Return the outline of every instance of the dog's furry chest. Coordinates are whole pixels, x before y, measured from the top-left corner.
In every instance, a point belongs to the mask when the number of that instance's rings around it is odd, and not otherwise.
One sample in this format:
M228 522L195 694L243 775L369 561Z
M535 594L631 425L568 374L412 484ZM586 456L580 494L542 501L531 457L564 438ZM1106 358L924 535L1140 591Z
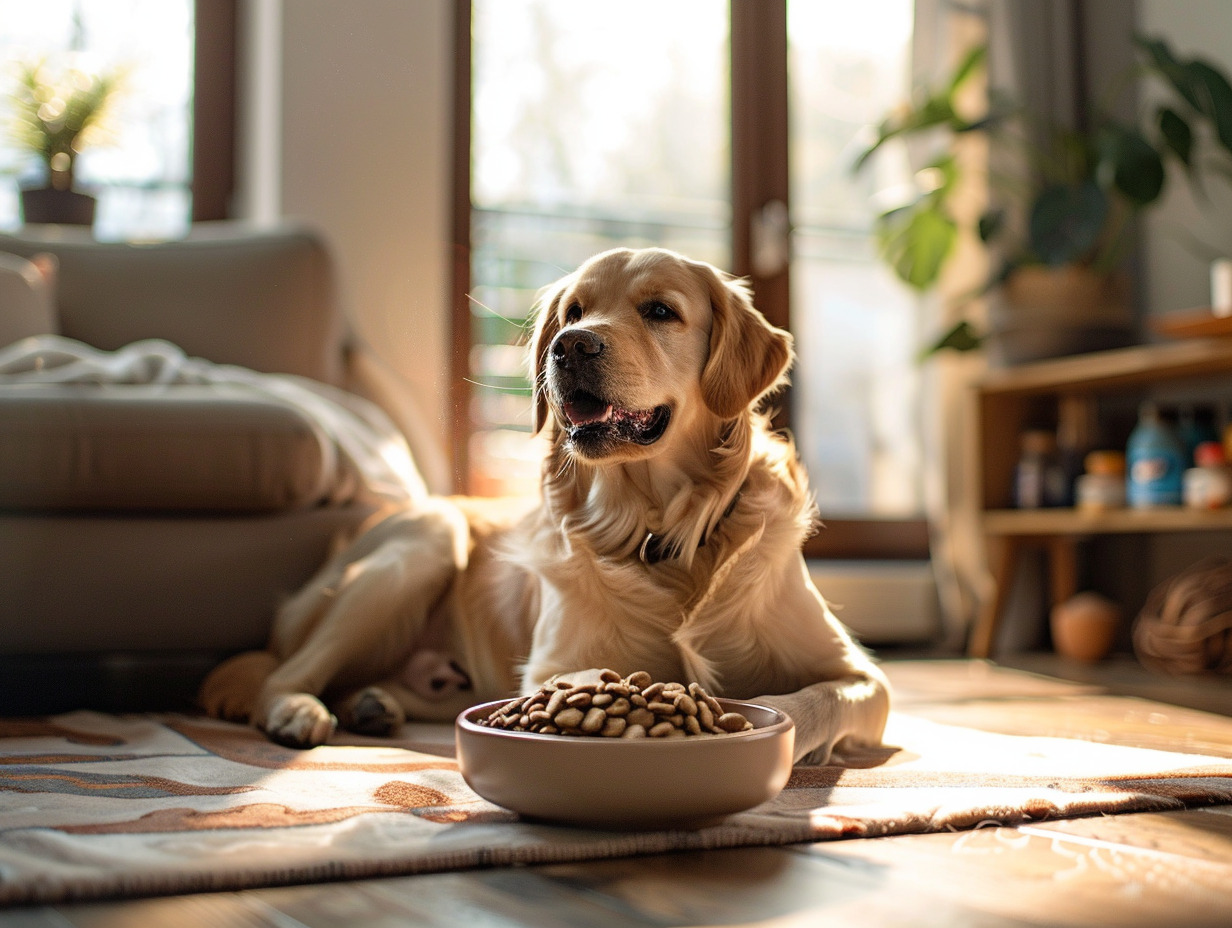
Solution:
M669 562L650 566L631 559L610 559L573 555L536 568L541 592L533 646L525 670L524 689L533 687L554 674L589 667L609 667L623 674L645 669L657 680L695 680L714 689L732 666L746 664L750 648L758 649L756 616L744 605L766 597L749 594L748 583L759 583L753 557L747 564L738 565L734 575L716 577L716 568L723 563L721 551L698 552L699 563L686 571ZM731 595L711 586L730 582L738 593Z

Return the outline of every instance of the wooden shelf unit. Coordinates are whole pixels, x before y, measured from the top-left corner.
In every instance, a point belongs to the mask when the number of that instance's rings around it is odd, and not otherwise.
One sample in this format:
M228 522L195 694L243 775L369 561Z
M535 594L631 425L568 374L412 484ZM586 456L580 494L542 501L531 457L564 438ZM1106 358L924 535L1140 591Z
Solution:
M1216 337L1140 346L1028 364L989 372L974 388L978 434L975 441L978 477L974 487L995 583L995 594L982 606L967 649L972 656L990 657L1009 588L1024 549L1043 546L1049 554L1052 603L1063 601L1076 592L1076 543L1096 535L1204 531L1232 531L1232 509L1204 513L1178 507L1086 513L1071 509L1013 510L1012 505L1013 479L1023 430L1036 425L1041 407L1053 407L1065 396L1096 411L1101 400L1112 398L1139 400L1162 390L1209 388L1210 381L1226 381L1227 397L1232 399L1232 338Z
M1096 513L1088 513L1070 509L1013 510L989 510L983 513L983 530L996 534L1035 535L1065 535L1124 534L1148 532L1167 532L1232 530L1232 509L1197 511L1176 506L1146 510L1125 509Z

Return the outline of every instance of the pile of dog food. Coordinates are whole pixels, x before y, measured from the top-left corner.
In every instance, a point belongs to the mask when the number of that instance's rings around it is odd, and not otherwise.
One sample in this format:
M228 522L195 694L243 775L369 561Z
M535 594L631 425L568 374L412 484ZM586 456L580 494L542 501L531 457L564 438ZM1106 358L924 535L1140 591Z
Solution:
M622 678L616 671L602 670L596 682L577 682L555 677L533 694L511 700L477 724L503 730L579 736L596 736L614 738L667 738L727 734L752 729L752 723L741 713L727 711L697 683L653 682L650 673L639 671Z

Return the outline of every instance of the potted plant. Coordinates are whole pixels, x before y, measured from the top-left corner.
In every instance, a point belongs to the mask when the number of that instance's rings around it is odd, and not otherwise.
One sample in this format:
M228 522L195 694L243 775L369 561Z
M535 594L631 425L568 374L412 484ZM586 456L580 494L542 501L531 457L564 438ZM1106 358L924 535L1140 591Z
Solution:
M997 158L988 180L992 206L977 219L974 231L994 256L995 273L975 295L991 294L987 333L964 317L938 338L925 353L943 349L971 350L990 342L1002 360L1008 363L1107 347L1130 333L1129 291L1122 269L1131 238L1132 218L1161 197L1170 161L1180 164L1192 183L1201 186L1205 174L1227 172L1232 154L1232 86L1224 74L1203 60L1179 60L1163 40L1148 38L1135 39L1142 58L1139 72L1162 82L1169 99L1129 122L1097 110L1086 125L1076 128L1041 119L994 90L989 92L982 112L965 116L960 100L968 83L986 62L986 48L974 48L940 87L927 89L883 119L872 143L854 163L858 172L891 140L902 139L920 147L939 136L945 143L926 162L910 198L876 218L879 251L898 277L921 292L934 286L954 252L961 228L953 202L965 174L953 142L970 133L985 133Z
M22 190L22 202L25 221L92 225L96 198L74 188L76 159L83 149L107 139L107 118L124 82L124 72L120 69L94 74L72 66L54 67L45 60L18 65L17 88L10 98L14 111L11 134L19 147L37 156L44 164L47 179L45 187Z

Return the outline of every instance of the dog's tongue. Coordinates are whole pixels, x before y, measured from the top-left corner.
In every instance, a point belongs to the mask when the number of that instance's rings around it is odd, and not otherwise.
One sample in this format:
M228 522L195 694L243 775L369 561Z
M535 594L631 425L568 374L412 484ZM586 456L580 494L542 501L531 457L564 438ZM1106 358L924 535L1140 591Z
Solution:
M595 397L588 395L581 395L564 404L563 410L571 425L580 426L596 423L606 422L611 418L613 410L612 406Z

